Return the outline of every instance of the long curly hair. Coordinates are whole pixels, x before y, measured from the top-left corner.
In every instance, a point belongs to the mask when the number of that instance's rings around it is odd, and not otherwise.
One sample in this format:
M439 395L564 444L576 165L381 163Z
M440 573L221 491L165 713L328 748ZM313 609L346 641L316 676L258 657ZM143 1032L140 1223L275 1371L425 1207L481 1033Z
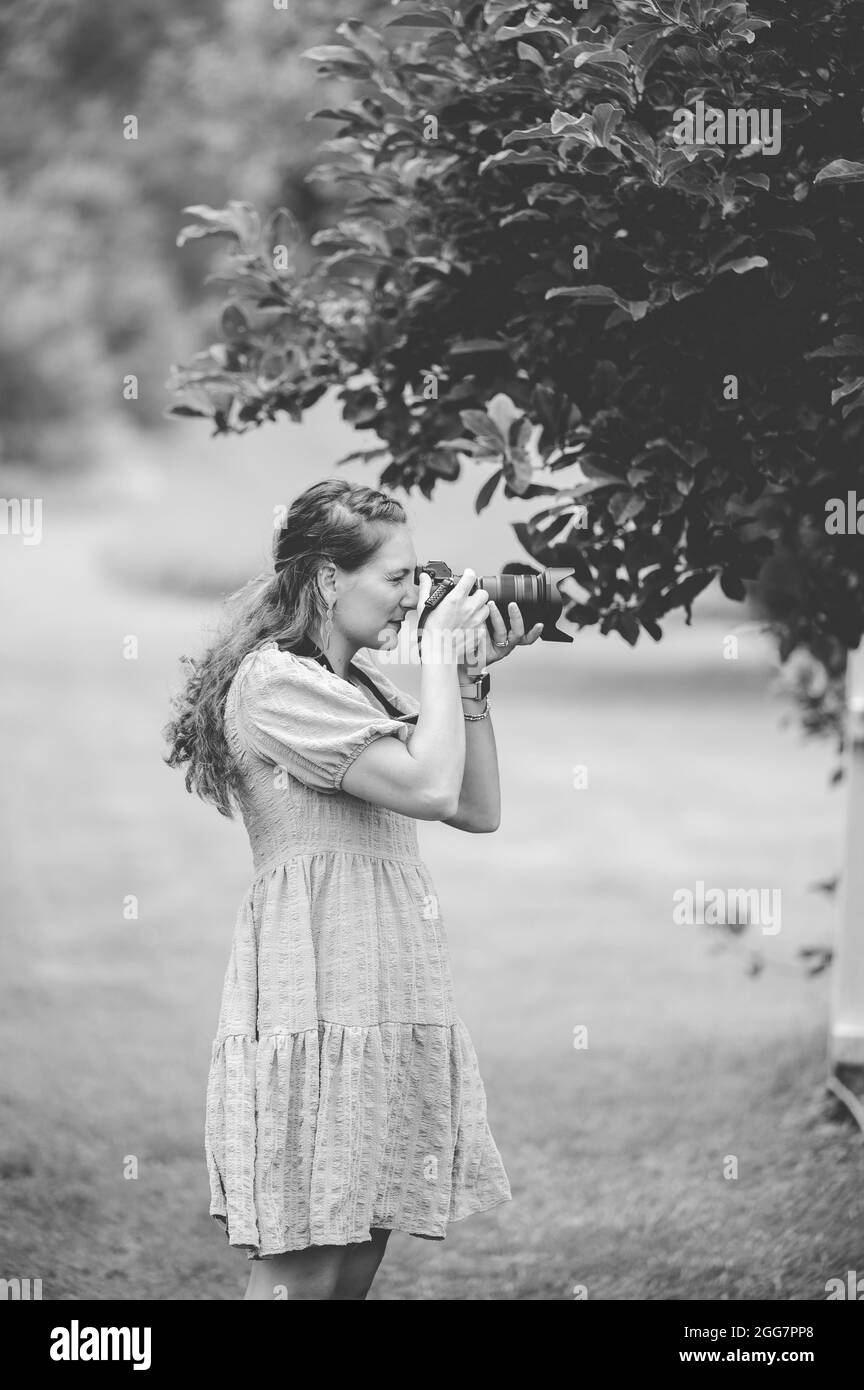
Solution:
M299 655L314 655L321 651L319 642L328 610L318 582L319 569L329 562L351 573L369 561L386 537L386 526L404 524L408 519L402 504L385 492L343 480L330 479L313 484L294 499L280 527L274 528L273 557L275 569L254 577L224 601L222 622L211 645L200 658L180 657L189 672L185 685L171 700L173 717L162 731L171 749L164 760L171 768L186 765L186 789L213 803L221 814L231 819L239 802L240 774L224 732L224 711L229 688L244 657L272 639Z

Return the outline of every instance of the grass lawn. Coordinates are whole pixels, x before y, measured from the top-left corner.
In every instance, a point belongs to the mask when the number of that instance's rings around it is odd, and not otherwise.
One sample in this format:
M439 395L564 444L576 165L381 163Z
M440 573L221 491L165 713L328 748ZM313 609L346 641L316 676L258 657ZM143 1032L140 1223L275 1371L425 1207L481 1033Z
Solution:
M442 1244L394 1234L372 1298L567 1300L581 1284L591 1299L824 1299L826 1279L864 1268L862 1137L824 1093L828 975L808 980L796 968L799 947L831 942L833 902L810 887L839 869L842 793L828 788L832 751L779 727L768 647L755 633L743 635L739 662L722 660L722 637L738 619L711 613L636 650L584 633L574 649L543 644L510 660L493 678L505 813L495 836L468 836L439 825L421 826L421 843L436 882L453 959L457 1001L479 1054L492 1128L511 1180L514 1202L453 1225ZM142 553L165 533L194 537L190 565L237 527L244 475L223 464L210 488L194 468L175 493L79 500L59 488L47 499L44 543L3 547L6 628L2 731L5 934L0 982L0 1168L4 1197L2 1277L42 1278L45 1299L238 1299L248 1267L210 1218L203 1150L204 1087L234 918L250 869L244 830L184 793L181 775L162 765L161 731L180 653L197 649L212 602L160 592L158 576L182 570L183 554L155 555L156 582L142 585ZM712 929L673 924L672 893L701 879L709 885L780 888L783 929L771 937L755 927L726 944ZM588 789L574 789L574 765L588 767ZM747 974L751 950L765 959L761 974ZM137 638L138 659L123 659L123 641ZM578 1026L587 1028L587 1048L572 1045ZM123 538L136 556L122 573ZM411 687L417 672L389 669ZM455 560L466 564L464 529ZM731 1155L739 1176L723 1177Z

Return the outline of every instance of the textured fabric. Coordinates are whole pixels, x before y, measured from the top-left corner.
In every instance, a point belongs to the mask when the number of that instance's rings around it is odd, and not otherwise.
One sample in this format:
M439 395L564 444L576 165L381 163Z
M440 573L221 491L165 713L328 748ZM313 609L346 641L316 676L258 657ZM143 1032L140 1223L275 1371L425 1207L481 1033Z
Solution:
M230 688L225 711L225 734L243 772L242 811L252 850L254 876L237 916L208 1081L205 1138L211 1193L210 1213L223 1227L230 1243L254 1258L317 1245L368 1241L375 1226L443 1240L447 1223L511 1199L508 1179L487 1122L485 1093L470 1035L455 1011L448 945L433 883L419 854L415 820L348 795L340 786L348 766L375 737L391 736L407 742L413 727L389 716L368 694L307 658L282 651L271 641L244 659ZM362 650L353 659L404 717L417 713L418 701L395 686Z

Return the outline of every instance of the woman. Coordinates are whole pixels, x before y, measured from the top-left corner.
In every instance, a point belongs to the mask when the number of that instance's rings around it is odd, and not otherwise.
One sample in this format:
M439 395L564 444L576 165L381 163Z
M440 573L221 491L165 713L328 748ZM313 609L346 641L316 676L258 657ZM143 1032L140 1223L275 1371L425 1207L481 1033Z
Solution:
M469 832L492 832L499 825L499 781L487 695L477 699L476 675L540 633L540 623L527 634L514 604L510 632L484 589L469 595L471 570L427 617L422 641L419 702L390 683L365 649L391 646L407 613L418 606L417 563L404 508L388 494L337 479L317 483L296 498L274 543L274 572L242 589L226 629L192 670L168 728L170 766L187 764L186 785L230 816L239 805L252 847L254 876L237 917L208 1080L205 1137L213 1216L253 1263L246 1298L364 1299L393 1229L443 1240L446 1224L511 1199L508 1179L487 1122L485 1094L470 1036L454 1008L447 941L432 882L418 851L416 820L437 820Z

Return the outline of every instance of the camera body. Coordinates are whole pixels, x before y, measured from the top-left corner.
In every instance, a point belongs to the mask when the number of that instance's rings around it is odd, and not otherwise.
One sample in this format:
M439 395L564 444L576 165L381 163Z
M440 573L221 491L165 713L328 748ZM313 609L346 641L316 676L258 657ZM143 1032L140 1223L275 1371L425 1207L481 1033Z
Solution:
M512 601L518 604L527 631L538 622L543 622L542 641L573 642L573 636L559 630L556 625L567 598L559 589L563 581L574 575L574 570L563 567L541 570L525 565L506 565L500 575L480 576L469 592L484 588L506 619L507 605ZM462 575L453 573L445 562L433 561L415 568L414 581L417 585L421 573L429 574L432 586L418 625L419 634L427 615L459 581ZM491 624L487 618L486 629L493 635Z

